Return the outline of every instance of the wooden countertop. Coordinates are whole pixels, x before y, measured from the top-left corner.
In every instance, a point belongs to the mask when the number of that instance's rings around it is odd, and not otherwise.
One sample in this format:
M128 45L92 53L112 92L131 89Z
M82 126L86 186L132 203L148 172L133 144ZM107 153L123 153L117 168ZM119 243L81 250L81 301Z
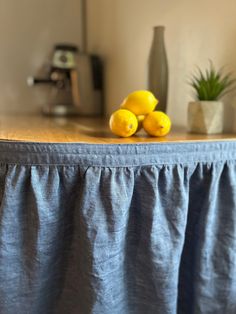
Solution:
M57 117L48 117L37 114L33 115L0 115L0 141L16 141L39 142L69 143L73 142L86 143L100 143L114 144L121 143L143 143L166 142L206 141L227 140L236 140L236 134L203 135L197 134L190 134L183 128L179 128L173 127L170 133L165 137L149 137L144 131L140 131L137 135L127 138L118 138L110 132L108 125L108 118L101 119L99 118L89 118L75 117L71 118Z

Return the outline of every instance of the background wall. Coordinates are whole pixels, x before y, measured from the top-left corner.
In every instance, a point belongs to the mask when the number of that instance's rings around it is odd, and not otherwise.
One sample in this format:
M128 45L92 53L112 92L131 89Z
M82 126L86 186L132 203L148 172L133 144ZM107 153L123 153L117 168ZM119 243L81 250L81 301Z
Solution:
M106 101L108 113L115 109L124 97L130 92L137 89L147 88L147 61L152 38L152 32L153 26L162 25L166 26L165 35L165 40L169 64L169 85L168 112L175 124L185 125L186 121L187 102L192 99L192 91L186 82L190 74L198 64L200 67L208 65L208 59L212 60L216 66L226 65L226 69L236 71L236 4L235 0L197 0L180 0L176 1L170 0L101 0L97 1L89 0L89 8L90 50L100 53L106 61ZM232 125L232 109L231 105L234 101L235 95L226 100L226 129L230 129Z
M169 85L168 112L175 124L185 124L186 118L187 104L191 97L191 89L186 82L195 65L206 66L210 58L217 66L226 65L226 69L236 71L236 5L235 0L177 0L87 0L88 6L88 41L89 51L100 54L105 61L106 71L106 106L108 115L117 107L125 96L130 92L137 89L143 89L147 87L147 61L152 38L152 27L158 25L166 26L165 40L169 64ZM54 43L59 41L76 43L80 46L80 5L79 0L0 0L0 112L6 111L10 112L37 111L40 104L46 101L45 95L40 88L29 88L26 84L27 75L35 74L45 61ZM231 106L236 96L232 94L226 101L226 129L230 129L232 125L232 111Z

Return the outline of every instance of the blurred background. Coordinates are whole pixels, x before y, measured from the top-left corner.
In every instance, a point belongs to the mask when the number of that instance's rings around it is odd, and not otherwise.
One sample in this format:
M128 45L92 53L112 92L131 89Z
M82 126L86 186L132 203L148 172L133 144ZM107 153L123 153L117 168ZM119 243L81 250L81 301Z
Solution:
M169 68L168 112L175 125L186 125L187 105L192 98L191 87L186 83L195 66L206 67L210 58L217 67L225 65L227 70L233 70L236 74L236 5L235 0L201 0L197 1L191 0L87 0L87 36L88 51L100 55L105 64L105 106L107 116L116 108L127 94L135 90L147 88L147 64L153 33L153 27L159 25L165 25L165 42ZM29 75L37 72L47 58L54 44L58 42L68 42L81 46L81 4L79 0L23 0L19 1L7 0L0 0L0 112L38 112L41 104L45 102L45 95L42 90L29 88L25 82ZM226 106L226 129L230 130L232 126L232 106L235 101L235 92L225 100Z

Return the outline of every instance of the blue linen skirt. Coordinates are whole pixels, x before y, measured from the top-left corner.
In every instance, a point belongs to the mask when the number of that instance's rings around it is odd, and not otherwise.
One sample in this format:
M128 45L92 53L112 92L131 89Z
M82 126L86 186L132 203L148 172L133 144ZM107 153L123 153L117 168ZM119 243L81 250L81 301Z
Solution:
M236 142L232 141L214 142L137 144L50 144L15 142L0 142L0 314L188 314L195 313L236 314Z

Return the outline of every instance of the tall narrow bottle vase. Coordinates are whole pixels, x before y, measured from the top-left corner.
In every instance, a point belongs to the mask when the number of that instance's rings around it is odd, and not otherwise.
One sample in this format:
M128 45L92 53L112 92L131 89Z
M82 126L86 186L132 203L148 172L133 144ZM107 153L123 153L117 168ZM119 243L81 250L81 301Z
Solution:
M164 39L164 34L165 26L155 26L153 32L153 37L149 56L148 65L148 88L156 97L159 101L157 108L159 110L165 112L167 111L167 105L168 83L168 65Z

